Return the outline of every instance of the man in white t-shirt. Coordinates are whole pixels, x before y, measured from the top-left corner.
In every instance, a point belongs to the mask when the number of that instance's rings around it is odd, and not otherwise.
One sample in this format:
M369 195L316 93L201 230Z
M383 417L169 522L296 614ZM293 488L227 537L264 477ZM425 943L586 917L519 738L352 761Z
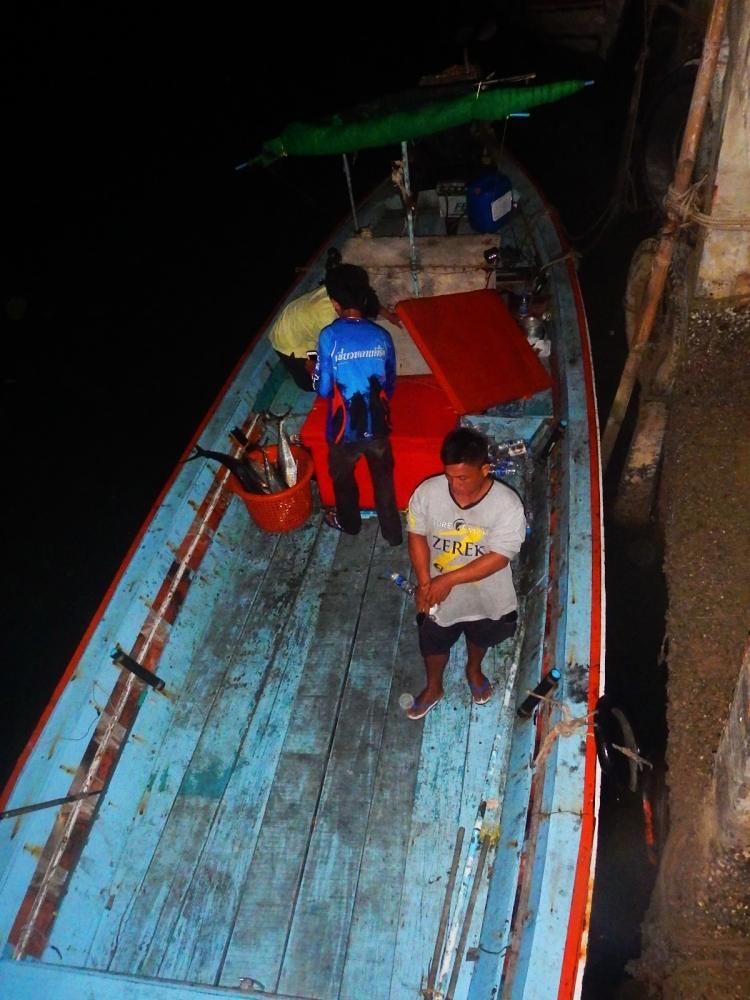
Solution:
M451 648L461 635L465 635L467 647L466 675L475 705L485 704L493 694L491 684L480 668L487 649L514 635L517 619L517 601L510 565L525 539L526 525L522 501L512 489L490 477L487 438L472 428L459 428L447 434L440 451L445 473L426 480L411 495L407 516L409 555L418 585L415 598L418 613L420 650L425 662L426 685L406 714L413 720L421 719L443 698L443 674Z

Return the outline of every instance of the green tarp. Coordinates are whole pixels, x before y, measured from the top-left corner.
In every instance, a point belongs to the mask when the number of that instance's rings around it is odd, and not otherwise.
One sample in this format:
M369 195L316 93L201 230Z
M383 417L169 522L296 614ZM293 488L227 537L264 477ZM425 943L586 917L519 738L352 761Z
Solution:
M371 112L347 121L338 115L316 123L295 122L288 125L280 135L265 142L260 155L252 163L268 163L282 156L315 156L353 152L361 149L388 145L449 129L474 121L493 121L542 104L554 102L585 87L585 81L572 80L536 86L487 89L440 101L427 102L416 109L397 111L375 115Z

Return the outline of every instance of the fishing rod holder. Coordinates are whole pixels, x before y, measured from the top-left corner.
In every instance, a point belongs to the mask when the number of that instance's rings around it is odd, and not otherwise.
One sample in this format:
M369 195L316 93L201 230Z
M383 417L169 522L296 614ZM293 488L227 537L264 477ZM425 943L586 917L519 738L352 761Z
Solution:
M158 691L162 691L165 687L165 681L136 661L133 657L126 653L118 643L115 648L110 654L114 664L123 668L131 672L147 685Z

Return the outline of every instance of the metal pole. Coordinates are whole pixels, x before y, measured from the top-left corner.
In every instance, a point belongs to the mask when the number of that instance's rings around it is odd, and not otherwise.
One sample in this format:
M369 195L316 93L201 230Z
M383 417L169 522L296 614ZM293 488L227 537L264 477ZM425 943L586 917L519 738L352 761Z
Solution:
M411 271L415 297L419 297L420 293L417 255L414 232L414 219L412 205L408 157L407 142L403 141L401 145L402 149L402 155L403 171L406 201L407 225L409 239Z
M80 801L86 798L101 795L102 789L94 791L86 791L73 794L63 797L14 808L0 812L0 820L26 814L32 812Z
M352 184L348 161L346 153L342 153L344 172L346 177L347 185L353 220L353 225L355 232L359 232L359 227L358 222Z
M667 202L667 220L662 227L647 289L645 293L637 330L629 351L618 388L602 438L601 447L602 467L606 469L624 418L665 285L680 221L673 203L686 192L692 179L695 161L722 38L728 0L715 0L706 34L701 61L697 75L677 166L672 186L674 197Z
M490 844L490 838L486 837L482 844L477 870L463 922L459 941L456 951L455 959L447 991L445 995L446 1000L453 1000L456 985L463 961L466 943L470 929L472 917Z
M433 993L448 920L450 911L450 905L455 884L462 846L465 833L465 829L462 825L458 830L454 849L454 853L448 881L432 959L429 969L426 994L429 998Z

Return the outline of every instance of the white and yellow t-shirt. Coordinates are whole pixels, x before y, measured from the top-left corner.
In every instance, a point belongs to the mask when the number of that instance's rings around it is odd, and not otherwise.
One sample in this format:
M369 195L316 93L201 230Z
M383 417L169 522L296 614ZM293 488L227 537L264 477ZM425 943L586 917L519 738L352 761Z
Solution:
M336 319L336 313L326 291L325 286L321 286L294 300L285 307L271 328L269 338L272 345L279 353L298 358L305 358L307 351L316 351L319 335L322 329Z
M526 526L523 503L515 492L496 480L482 499L467 508L462 508L453 500L445 476L439 475L424 481L412 494L407 513L407 530L426 538L430 551L430 573L432 577L460 568L488 552L498 553L512 560L518 553L525 538ZM518 607L510 564L499 571L481 580L455 586L444 602L438 605L435 615L436 623L445 627L459 622L486 619L497 620Z

